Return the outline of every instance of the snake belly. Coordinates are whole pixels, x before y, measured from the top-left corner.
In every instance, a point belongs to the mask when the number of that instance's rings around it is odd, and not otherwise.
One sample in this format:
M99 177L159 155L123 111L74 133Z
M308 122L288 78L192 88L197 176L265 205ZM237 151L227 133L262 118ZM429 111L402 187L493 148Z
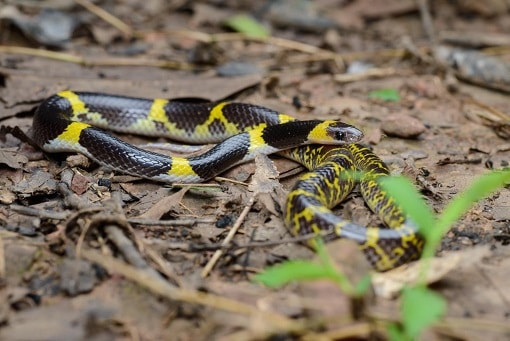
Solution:
M63 91L45 100L35 111L32 129L32 140L46 152L76 151L85 155L102 165L117 171L157 181L188 183L206 181L237 164L251 160L259 153L268 154L278 152L305 165L312 172L304 174L289 194L285 210L285 223L297 234L334 230L337 237L352 239L358 243L375 270L384 271L415 259L420 255L423 242L416 230L389 196L380 189L376 181L377 177L389 175L388 168L379 158L367 149L356 143L363 135L357 128L338 121L298 121L291 116L259 106L235 102L199 103L161 99L146 99L98 93ZM191 157L172 157L140 149L117 138L103 129L149 136L163 136L178 141L192 143L214 143L222 141L204 154ZM345 175L345 170L363 170L360 188L367 205L391 228L362 227L334 215L329 209L343 200L356 184L353 176Z

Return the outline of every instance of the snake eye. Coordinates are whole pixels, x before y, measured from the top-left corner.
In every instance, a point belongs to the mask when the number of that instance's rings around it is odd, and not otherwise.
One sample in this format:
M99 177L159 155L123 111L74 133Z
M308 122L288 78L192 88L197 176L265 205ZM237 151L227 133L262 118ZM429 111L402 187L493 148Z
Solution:
M346 137L347 134L343 131L337 131L335 134L335 138L339 141L345 141Z

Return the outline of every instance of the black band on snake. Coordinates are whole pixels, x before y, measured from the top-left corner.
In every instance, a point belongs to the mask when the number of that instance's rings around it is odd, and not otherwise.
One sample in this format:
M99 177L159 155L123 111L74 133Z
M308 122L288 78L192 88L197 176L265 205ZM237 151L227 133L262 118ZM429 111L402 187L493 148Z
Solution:
M356 143L364 136L357 128L338 121L299 121L290 116L259 106L236 102L194 103L161 99L146 99L94 93L63 91L45 100L36 110L32 130L32 139L46 152L76 151L83 154L102 165L120 172L169 183L186 183L206 181L236 165L253 159L258 153L269 154L278 152L306 166L311 172L302 176L289 194L285 210L285 222L296 234L334 230L337 236L357 241L372 265L379 271L384 271L418 258L423 246L423 240L395 203L379 186L376 179L389 174L387 166L371 151ZM220 143L203 154L191 157L171 157L137 148L113 136L102 129L152 136L163 136L177 141L193 143ZM363 172L359 187L367 204L391 228L362 227L334 215L330 210L349 194L356 182L352 176L339 175L357 169Z

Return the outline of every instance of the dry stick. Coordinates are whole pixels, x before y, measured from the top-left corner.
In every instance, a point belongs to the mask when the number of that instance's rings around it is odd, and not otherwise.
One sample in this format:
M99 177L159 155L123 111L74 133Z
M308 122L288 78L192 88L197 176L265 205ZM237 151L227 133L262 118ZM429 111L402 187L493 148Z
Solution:
M118 18L101 8L87 0L75 0L76 3L82 6L92 13L119 30L128 38L133 37L133 31L131 27Z
M172 183L171 186L172 188L189 187L203 188L206 187L219 188L220 186L220 185L212 183Z
M40 49L12 46L0 46L0 53L17 54L29 55L78 64L85 66L147 66L161 68L191 70L195 67L190 64L182 62L166 60L165 61L139 58L138 59L128 58L103 58L95 60L82 57L66 53L57 52Z
M359 73L347 74L338 74L334 75L334 80L338 82L346 83L347 82L352 82L366 79L371 78L380 77L384 77L396 75L408 75L412 74L412 70L402 70L391 67L387 68L379 68L369 69Z
M221 339L223 341L234 341L257 340L270 340L273 335L269 332L261 328L252 328L247 330L243 330L226 335L223 335ZM316 333L310 331L306 331L306 334L302 335L296 339L304 341L331 341L335 339L326 337ZM318 326L319 329L322 326Z
M316 46L288 39L270 36L271 37L255 37L240 33L226 33L210 34L198 31L180 30L169 30L164 33L173 36L179 35L191 39L208 43L230 41L237 41L241 40L248 41L253 41L266 44L270 44L284 48L310 54L322 53L339 56L339 55L331 51L320 48ZM143 36L145 32L139 32L137 33Z
M221 245L225 246L229 244L240 227L255 201L256 194L254 192L250 198L249 202L243 210ZM220 249L215 252L210 260L206 265L201 273L201 277L203 278L207 277L209 273L213 268L223 253L223 250Z
M375 57L380 58L392 58L403 57L409 52L405 49L381 49L383 50L369 51L358 51L338 54L326 53L320 53L308 55L292 55L285 59L285 64L297 64L322 61L341 58L343 60L370 59ZM274 60L265 60L260 62L259 61L259 65L274 65Z
M81 257L100 265L111 273L117 273L157 294L169 299L198 304L235 313L261 318L270 326L281 331L285 331L298 333L306 329L306 326L298 322L291 320L284 316L270 311L260 311L254 307L238 301L198 291L178 288L172 285L163 279L141 269L137 269L121 261L93 250L85 249L81 253Z
M489 47L481 49L481 52L488 55L506 55L510 53L510 45L509 47L508 44L505 46L497 46Z
M249 185L248 183L239 181L232 179L219 176L217 176L213 179L216 181L223 182L227 182L235 184L240 185L247 187Z
M462 100L462 106L466 103L470 104L475 105L495 115L499 118L500 118L502 122L510 121L510 115L498 110L495 108L482 102L469 98L467 98Z
M176 284L180 287L184 286L179 277L175 272L173 267L172 267L170 262L166 261L161 255L152 248L144 244L144 252L155 264L158 268L160 272L162 272L165 276Z
M9 207L15 212L24 215L31 216L35 216L39 218L44 219L64 220L69 217L71 213L66 211L62 212L57 212L49 210L33 208L34 207L29 207L13 204Z
M187 252L198 252L222 250L230 250L232 251L249 248L261 248L291 243L303 243L320 236L323 238L331 238L332 235L336 235L333 230L327 230L320 233L314 232L289 238L285 238L277 240L260 242L250 242L246 244L230 245L221 243L209 244L199 244L184 242L171 242L165 241L164 245L167 249L174 250L179 250Z
M209 219L205 218L201 219L196 218L192 219L186 219L164 220L153 219L139 218L128 218L127 220L130 224L147 225L151 226L155 225L164 226L192 226L198 223L205 223L210 224L216 222L216 219Z
M342 327L338 329L331 330L316 334L313 338L308 338L306 334L302 339L305 340L315 340L322 337L326 340L340 340L356 338L362 338L369 337L370 333L374 331L374 327L371 323L365 322L360 322L355 324Z
M29 55L34 56L46 58L61 61L70 62L72 63L86 65L86 63L84 58L66 53L51 51L40 49L30 48L14 46L0 46L0 53L17 54Z
M235 41L239 40L252 41L267 44L271 44L286 49L305 53L308 55L292 55L287 57L285 63L295 64L331 60L350 60L380 58L394 58L407 56L408 49L384 49L373 51L359 51L344 53L338 53L312 45L288 39L276 37L253 37L240 33L230 33L208 34L204 32L181 30L175 31L166 31L165 33L173 36L182 35L188 38L204 42ZM270 66L275 64L274 59L259 61L257 64L263 66ZM138 32L142 37L144 32ZM428 49L424 48L424 54Z
M159 273L148 264L132 241L125 234L117 225L109 224L104 228L109 238L117 248L127 262L133 266L153 274L155 277L160 277ZM174 283L181 284L178 277L170 266L168 262L164 261L154 250L144 247L144 252L156 263L159 268L166 276L174 281Z
M423 26L428 38L432 44L433 45L437 44L436 43L436 36L433 23L430 12L429 8L429 4L428 0L417 0L419 8Z
M137 268L148 269L149 265L141 255L138 250L130 239L125 236L124 232L117 226L112 224L108 224L103 227L109 238L117 248L127 262Z
M38 49L10 46L0 46L0 53L20 54L36 56L88 66L144 66L160 68L187 70L195 69L194 65L183 62L164 60L166 61L138 58L139 59L127 58L103 58L95 60L82 57L70 54ZM388 49L386 50L353 52L340 54L331 52L320 52L313 54L289 56L285 61L289 64L300 64L305 63L339 59L346 60L388 57L403 57L408 53L406 49ZM272 66L275 62L273 59L259 61L257 64L261 66Z

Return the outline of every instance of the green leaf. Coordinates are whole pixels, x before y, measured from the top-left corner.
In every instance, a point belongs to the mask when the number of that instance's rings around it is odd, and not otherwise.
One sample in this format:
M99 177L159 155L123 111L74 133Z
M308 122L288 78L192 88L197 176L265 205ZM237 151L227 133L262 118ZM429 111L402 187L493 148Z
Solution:
M326 278L336 283L340 288L343 292L350 296L357 296L361 292L356 292L349 280L342 271L335 266L335 264L327 250L324 242L322 238L318 237L314 239L314 248L319 258L325 274L322 278Z
M360 297L367 293L371 287L372 285L372 278L370 274L368 274L364 276L355 284L353 291L354 291L354 295Z
M296 260L292 261L289 261L269 268L255 277L255 281L272 288L278 288L292 281L330 278L331 274L328 269L318 263L304 260Z
M423 286L404 289L401 302L402 322L407 336L412 339L416 339L423 330L438 320L444 315L446 308L446 302L441 296Z
M314 238L313 243L314 249L318 256L320 260L320 261L325 268L333 269L334 271L334 265L332 260L326 248L324 241L321 237L318 237Z
M418 227L421 233L427 238L429 233L436 233L434 227L436 223L434 214L430 208L423 199L412 183L407 178L400 176L392 176L388 177L382 177L378 179L383 190L387 192Z
M399 92L395 89L391 88L387 89L384 89L376 90L369 92L368 96L371 98L379 99L385 101L398 101L400 100L400 96Z
M229 27L235 31L254 37L264 38L269 36L269 33L267 29L252 17L245 15L238 15L230 17L226 20L225 24Z
M398 324L394 323L389 323L387 326L388 339L392 341L409 341L409 339L406 334L402 331Z

